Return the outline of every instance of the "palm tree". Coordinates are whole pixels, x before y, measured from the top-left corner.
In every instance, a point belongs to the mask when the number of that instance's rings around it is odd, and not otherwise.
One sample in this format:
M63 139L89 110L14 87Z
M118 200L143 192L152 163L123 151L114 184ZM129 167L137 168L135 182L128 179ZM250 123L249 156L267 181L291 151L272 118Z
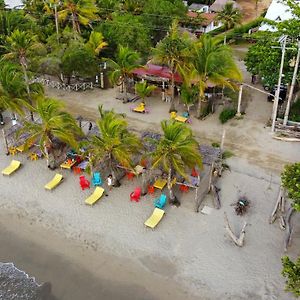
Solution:
M148 86L147 81L143 81L145 82L139 82L135 84L136 93L141 97L143 101L145 101L144 99L149 96L150 96L151 92L155 90L156 88L156 86L154 85L149 85Z
M218 86L226 86L232 89L236 88L235 83L229 80L241 81L242 77L241 73L234 61L230 48L226 45L220 44L218 40L214 39L207 35L203 35L198 42L194 43L194 48L192 52L192 65L191 78L198 83L199 97L197 113L197 117L201 118L201 108L202 104L205 100L205 91L209 82L213 83Z
M223 10L218 13L217 19L222 22L226 30L233 28L236 25L241 23L242 15L239 9L234 7L234 2L227 2L224 7Z
M91 26L91 21L95 21L99 18L96 14L98 10L94 1L95 0L64 0L62 7L62 10L58 12L58 16L59 20L65 21L70 19L72 23L73 30L79 34L81 33L80 24L87 26L87 25Z
M153 61L159 63L169 66L170 70L171 80L171 104L170 111L174 111L175 109L174 97L175 81L174 77L177 71L183 75L182 71L188 60L190 51L189 52L190 45L189 40L187 35L181 35L178 30L178 22L174 21L171 26L169 34L165 38L159 42L153 50Z
M197 87L193 86L190 86L186 83L184 83L181 87L180 94L181 100L186 107L187 107L187 111L190 112L190 107L193 106L196 101L198 95L198 91Z
M6 38L6 43L4 47L7 53L3 55L3 59L7 60L11 59L12 60L16 60L20 65L22 69L24 75L27 93L30 104L32 104L30 89L30 84L28 75L27 71L28 65L28 59L31 55L39 50L43 50L44 48L41 44L37 42L37 36L29 32L21 31L17 29L12 32L12 34ZM33 119L33 114L32 117Z
M115 172L117 164L121 165L126 168L131 169L132 167L132 157L134 154L138 154L141 148L141 143L137 136L129 132L127 128L128 125L124 117L112 111L104 111L100 105L99 107L100 119L96 121L100 132L100 136L93 136L88 146L88 150L92 165L98 162L104 161L108 163L109 169L113 178L113 182L116 182L116 174Z
M23 75L20 71L17 65L8 62L0 64L0 107L4 110L8 109L13 113L17 113L23 116L24 112L24 108L28 104L24 98L24 95L26 99L26 85L24 81Z
M187 178L187 170L196 167L194 166L202 167L202 162L198 143L193 136L191 129L184 124L174 121L169 121L163 120L161 124L163 135L157 143L157 147L150 155L152 159L152 168L156 168L160 165L168 174L168 185L170 201L174 203L175 197L172 190L172 176L176 173L186 178Z
M115 60L109 59L106 60L109 66L112 70L110 73L110 79L113 84L121 85L124 96L126 102L127 100L127 90L128 80L132 75L133 70L139 67L141 67L138 63L140 58L139 54L135 51L121 45L119 45Z
M57 8L60 6L61 2L60 0L46 0L44 7L44 9L48 15L53 15L55 20L56 33L57 37L57 41L59 41L59 30L58 19L58 15Z
M55 149L55 139L65 143L76 149L77 147L77 138L82 136L82 131L78 126L75 119L68 113L63 111L64 104L56 99L41 97L37 99L36 106L32 108L35 113L39 115L39 122L31 122L25 121L20 133L24 132L29 133L29 137L26 143L28 144L34 140L38 143L41 150L47 158L47 163L49 167L48 159L49 155L49 150Z
M86 47L92 51L95 55L99 56L100 51L108 45L108 43L104 41L104 38L102 33L100 32L92 31L90 34L89 40L86 44Z

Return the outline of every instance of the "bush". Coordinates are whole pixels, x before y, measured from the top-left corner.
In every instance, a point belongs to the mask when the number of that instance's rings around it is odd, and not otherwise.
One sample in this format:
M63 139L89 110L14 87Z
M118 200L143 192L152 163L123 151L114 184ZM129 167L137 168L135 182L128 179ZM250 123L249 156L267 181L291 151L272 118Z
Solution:
M294 294L295 298L300 296L300 257L294 262L290 260L290 258L286 256L285 256L283 257L282 258L282 263L283 267L282 274L286 279L286 286L285 290Z
M290 113L290 117L288 118L292 121L296 122L300 122L300 99L296 99L298 100L291 106Z
M226 108L220 113L219 117L219 121L220 120L222 124L226 123L226 122L234 117L236 113L236 110L234 109L230 109Z

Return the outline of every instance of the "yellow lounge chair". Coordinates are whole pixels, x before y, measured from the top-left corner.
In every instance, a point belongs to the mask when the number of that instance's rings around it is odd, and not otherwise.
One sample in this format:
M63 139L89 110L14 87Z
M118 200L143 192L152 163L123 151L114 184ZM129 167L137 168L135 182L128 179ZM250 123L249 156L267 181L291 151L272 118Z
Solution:
M21 165L21 162L16 160L12 160L9 166L2 170L2 174L5 175L9 176L10 175L16 171Z
M86 204L91 205L95 204L102 196L104 192L104 189L101 187L96 187L94 191L85 201Z
M155 208L152 214L144 224L144 225L153 229L156 227L164 215L165 213L165 211L161 209L157 208Z
M54 177L50 182L45 185L45 189L50 190L54 189L57 186L62 182L63 178L64 177L60 174L56 173Z
M165 179L160 178L158 179L157 179L153 185L154 187L159 189L162 190L165 186L167 184L167 180Z

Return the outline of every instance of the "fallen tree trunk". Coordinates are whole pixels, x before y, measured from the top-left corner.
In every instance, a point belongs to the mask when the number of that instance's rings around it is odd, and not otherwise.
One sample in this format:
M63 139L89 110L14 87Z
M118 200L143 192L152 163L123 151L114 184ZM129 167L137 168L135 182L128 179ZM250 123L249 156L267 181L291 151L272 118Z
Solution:
M273 210L269 219L269 223L271 224L275 221L277 217L277 213L279 209L279 207L281 203L283 195L283 189L281 186L280 188L275 206Z
M226 213L224 213L225 224L225 228L227 232L230 237L234 242L237 246L242 247L244 244L245 233L245 229L247 225L247 222L245 221L238 238L235 234L234 234L229 224L228 218Z
M291 207L290 207L287 213L285 221L286 221L287 226L287 230L284 241L284 250L286 253L288 246L290 246L291 242L292 233L293 229L291 225L291 217L294 211L295 210Z
M213 195L214 203L214 205L216 209L220 209L221 206L219 194L219 192L218 194L219 190L215 185L211 184L211 188L210 188Z

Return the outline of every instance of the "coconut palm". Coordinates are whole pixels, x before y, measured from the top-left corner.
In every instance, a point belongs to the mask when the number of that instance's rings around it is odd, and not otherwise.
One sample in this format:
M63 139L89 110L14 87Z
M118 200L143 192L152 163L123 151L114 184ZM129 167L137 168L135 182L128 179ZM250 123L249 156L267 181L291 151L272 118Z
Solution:
M27 104L26 100L26 85L24 81L23 75L20 71L17 65L8 62L0 64L0 106L3 111L7 109L14 113L17 113L23 116L24 112L24 108Z
M218 14L217 19L222 22L226 30L230 29L241 23L242 15L239 9L234 7L234 2L227 2L223 8Z
M104 41L104 38L102 33L100 32L92 31L90 34L89 40L86 44L86 47L92 51L95 55L99 56L100 51L108 45L108 43Z
M57 42L59 38L59 31L58 18L58 14L57 7L58 9L61 4L61 1L59 0L46 0L45 3L44 8L45 12L49 15L54 16L55 22L56 32L57 38Z
M172 176L176 173L186 178L187 178L187 170L196 167L194 166L202 167L202 162L198 143L195 139L190 128L185 124L174 121L169 121L163 120L161 124L163 135L157 143L157 147L150 155L152 159L152 168L156 168L160 166L168 173L168 182L169 196L171 202L175 200L175 197L172 190Z
M22 69L24 75L27 93L30 104L32 104L30 89L30 84L27 70L28 66L28 58L39 51L44 50L44 47L37 40L37 36L29 32L21 31L17 29L12 32L12 34L6 38L6 44L3 46L7 53L4 54L3 57L4 60L13 60L17 61L20 65Z
M96 121L100 132L100 136L93 136L88 145L88 150L92 165L101 162L107 162L113 178L113 182L116 182L116 174L115 172L117 164L121 165L126 168L132 168L132 157L134 154L138 154L141 148L141 143L137 136L129 132L127 128L128 125L124 117L112 111L104 111L100 105L99 107L100 119Z
M170 111L175 111L174 95L175 81L174 77L177 72L183 74L182 71L188 60L190 52L189 49L190 45L188 36L184 34L180 34L178 30L178 22L174 21L171 26L169 34L165 38L159 42L153 50L153 61L162 64L168 65L170 69L171 81L171 104Z
M156 86L154 85L149 85L148 86L147 81L143 81L145 82L139 82L135 84L136 93L141 97L143 101L145 101L144 99L149 96L150 96L151 92L155 90L156 88Z
M127 100L127 87L129 78L132 76L132 73L136 68L141 67L138 63L140 58L139 54L135 51L121 45L119 45L115 60L109 59L106 60L109 66L112 70L110 73L110 81L114 84L121 85L122 89L124 93L125 100Z
M199 97L197 113L197 117L201 118L201 108L202 104L205 100L205 91L208 86L208 81L218 86L225 86L233 89L237 88L234 81L241 81L242 77L241 73L234 60L230 49L227 45L220 44L218 40L214 39L207 35L203 35L194 45L194 48L192 52L192 70L190 76L196 83L199 91Z
M64 0L62 6L62 10L58 12L58 16L59 20L63 21L67 20L71 20L72 24L73 30L79 34L81 33L80 24L87 26L91 26L91 22L96 20L99 18L96 14L98 10L94 1L95 0Z
M185 83L181 86L180 95L181 100L186 107L188 112L190 112L190 108L195 104L198 94L198 90L197 87L188 85L189 84Z
M49 166L48 160L49 150L55 149L56 141L64 142L74 148L77 148L77 138L82 135L82 131L78 126L75 119L68 113L63 111L64 105L63 103L55 99L49 98L39 97L36 102L36 106L31 109L39 116L39 122L31 122L25 121L20 133L24 132L29 133L29 137L27 140L27 144L34 140L38 145L47 158L47 163Z

